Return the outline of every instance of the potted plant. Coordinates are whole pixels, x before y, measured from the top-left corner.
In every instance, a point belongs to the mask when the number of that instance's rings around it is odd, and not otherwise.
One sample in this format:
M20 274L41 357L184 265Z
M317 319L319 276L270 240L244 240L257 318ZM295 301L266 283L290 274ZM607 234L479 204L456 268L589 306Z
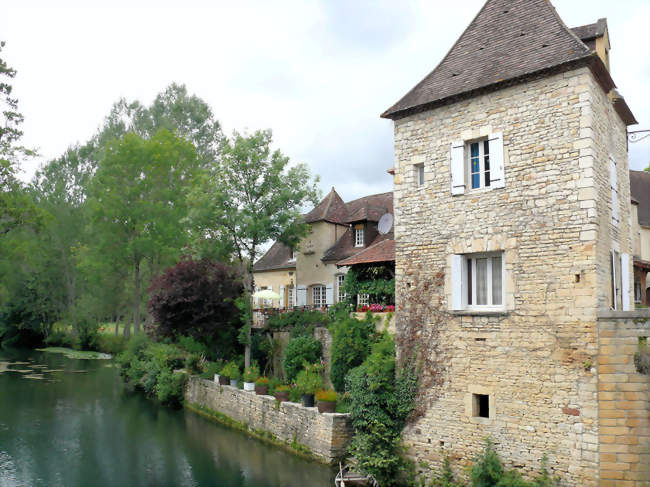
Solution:
M221 369L218 377L219 385L228 385L230 381L229 375L230 371L230 363L226 363Z
M255 382L259 376L259 367L256 365L252 365L246 369L243 375L243 382L244 380L243 386L245 391L255 391Z
M280 402L284 402L289 401L289 395L290 387L287 385L280 385L275 388L274 397Z
M258 395L268 395L269 385L270 380L266 377L259 377L255 382L255 393Z
M336 392L332 390L321 390L316 391L315 395L317 403L319 413L334 413L336 410L336 405L338 396Z
M305 363L304 368L297 376L296 384L302 395L301 402L304 407L314 407L314 395L315 391L323 387L323 382L321 374L323 368L322 364L309 364Z
M238 366L235 363L231 362L231 370L229 371L230 385L234 387L238 387L238 381L239 381L241 377L241 373Z

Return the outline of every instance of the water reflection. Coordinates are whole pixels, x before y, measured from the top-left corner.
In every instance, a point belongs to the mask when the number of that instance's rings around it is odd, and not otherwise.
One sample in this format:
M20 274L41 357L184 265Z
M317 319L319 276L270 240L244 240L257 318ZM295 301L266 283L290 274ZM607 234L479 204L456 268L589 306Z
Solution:
M45 486L213 486L236 487L333 486L331 469L305 461L285 452L261 443L240 433L214 424L191 412L170 410L160 407L138 394L125 391L115 368L106 367L106 362L78 360L37 352L0 352L0 487ZM44 380L28 380L25 375L43 374Z

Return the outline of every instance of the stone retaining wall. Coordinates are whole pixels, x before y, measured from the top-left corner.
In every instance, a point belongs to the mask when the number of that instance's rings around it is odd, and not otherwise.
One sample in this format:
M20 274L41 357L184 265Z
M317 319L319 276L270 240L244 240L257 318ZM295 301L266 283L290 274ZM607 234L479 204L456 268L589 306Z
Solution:
M598 385L599 454L601 487L650 486L650 376L641 374L636 371L633 357L638 348L639 337L650 337L650 313L638 311L629 313L623 312L613 312L599 313L598 322L599 334Z
M229 386L220 386L216 383L196 377L190 377L185 395L186 402L216 411L238 422L246 424L249 429L272 434L277 439L289 444L296 443L308 449L317 458L330 464L346 454L346 448L352 436L352 428L348 414L332 413L319 413L316 407L306 408L299 404L287 402L277 403L273 396L261 396Z

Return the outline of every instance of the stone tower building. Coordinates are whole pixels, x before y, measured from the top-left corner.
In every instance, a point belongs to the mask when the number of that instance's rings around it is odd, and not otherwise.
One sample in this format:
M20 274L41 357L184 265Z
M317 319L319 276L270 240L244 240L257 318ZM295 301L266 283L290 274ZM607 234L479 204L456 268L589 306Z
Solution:
M453 465L466 465L482 448L489 435L504 462L528 472L539 471L541 459L547 454L550 468L571 486L644 485L650 474L649 377L636 373L631 360L638 340L649 334L648 312L633 313L627 126L636 122L609 73L609 41L606 20L570 30L547 0L488 0L440 64L382 116L394 120L395 157L394 190L398 353L403 356L418 348L425 358L417 418L403 433L414 458L439 466L444 455L451 455Z

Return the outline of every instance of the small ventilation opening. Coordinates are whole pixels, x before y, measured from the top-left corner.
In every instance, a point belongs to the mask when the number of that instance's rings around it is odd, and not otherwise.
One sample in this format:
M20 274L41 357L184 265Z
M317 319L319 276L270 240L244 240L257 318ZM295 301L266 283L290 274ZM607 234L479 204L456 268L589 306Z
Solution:
M490 418L489 395L483 394L473 394L473 416L475 417Z
M581 278L580 275L581 274L575 274L575 282L578 283L579 283Z
M550 45L546 44L542 44L542 46L540 47L545 48L549 46Z

